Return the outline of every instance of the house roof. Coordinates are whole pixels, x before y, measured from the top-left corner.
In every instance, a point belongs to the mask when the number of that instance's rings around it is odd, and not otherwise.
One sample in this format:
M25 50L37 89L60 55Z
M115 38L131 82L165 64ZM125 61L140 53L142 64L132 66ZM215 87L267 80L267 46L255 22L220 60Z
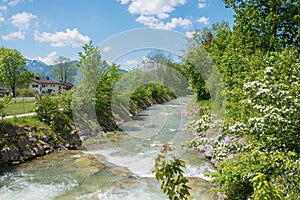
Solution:
M61 82L62 86L63 84L64 89L70 90L68 89L70 89L75 86L73 85L75 84L68 82Z
M42 78L35 78L31 80L34 82L40 84L57 84L61 85L61 83L57 81L47 78L46 79Z

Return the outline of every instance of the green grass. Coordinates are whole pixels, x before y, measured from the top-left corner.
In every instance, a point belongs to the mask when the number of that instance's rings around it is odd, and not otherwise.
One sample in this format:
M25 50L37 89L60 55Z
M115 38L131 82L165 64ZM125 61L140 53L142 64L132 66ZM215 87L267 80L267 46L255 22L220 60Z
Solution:
M6 119L6 122L9 123L22 126L27 125L34 127L38 127L42 124L44 124L36 117L38 116L26 116L28 117L17 118L15 117L10 119Z
M7 113L7 115L14 115L28 113L33 112L34 108L34 100L32 99L25 99L24 101L19 99L18 100L14 100L14 98L5 109Z

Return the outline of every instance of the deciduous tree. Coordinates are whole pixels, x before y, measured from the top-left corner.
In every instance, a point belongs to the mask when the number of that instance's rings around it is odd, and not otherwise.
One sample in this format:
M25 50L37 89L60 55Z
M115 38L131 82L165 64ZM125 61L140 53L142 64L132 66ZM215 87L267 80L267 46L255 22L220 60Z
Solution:
M0 51L0 81L9 86L13 94L13 97L16 97L16 89L17 87L21 87L30 82L30 80L32 77L32 72L25 69L25 64L26 64L23 56L20 52L15 49L9 49L1 46Z

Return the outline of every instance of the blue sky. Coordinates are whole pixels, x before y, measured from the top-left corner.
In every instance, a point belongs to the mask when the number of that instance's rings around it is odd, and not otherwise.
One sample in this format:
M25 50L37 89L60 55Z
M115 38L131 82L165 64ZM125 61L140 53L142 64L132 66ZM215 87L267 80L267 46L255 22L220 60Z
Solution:
M26 57L32 59L38 59L48 64L52 64L57 56L63 56L73 59L78 59L78 52L82 50L82 45L92 40L95 45L99 44L115 35L132 29L149 27L148 28L177 31L187 36L196 28L200 29L213 23L223 21L228 21L231 25L233 22L233 11L226 8L221 0L0 0L0 46L17 49ZM129 64L135 64L134 60L124 59ZM108 51L109 47L100 50Z

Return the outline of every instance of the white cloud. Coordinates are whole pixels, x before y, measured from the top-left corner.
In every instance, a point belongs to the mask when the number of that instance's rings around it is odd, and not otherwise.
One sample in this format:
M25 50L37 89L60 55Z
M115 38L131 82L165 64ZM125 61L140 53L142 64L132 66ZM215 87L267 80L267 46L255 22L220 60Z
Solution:
M186 18L178 17L173 18L168 21L167 19L170 18L170 13L174 11L176 7L182 5L186 4L187 0L131 0L116 0L122 4L129 4L128 9L129 13L140 15L136 18L136 22L143 24L145 26L152 28L169 30L178 27L182 27L187 28L192 24L191 20Z
M178 26L182 27L187 28L191 25L192 25L192 24L191 20L190 20L186 18L184 19L180 17L181 18L172 18L171 22L166 23L166 26L168 30L171 29L176 28Z
M156 25L159 21L158 19L153 16L146 16L143 15L139 16L136 20L136 22L138 22L145 25L146 26L153 27L157 26Z
M103 48L103 52L107 52L111 50L112 47L110 46L106 46Z
M120 4L124 4L124 5L129 3L129 0L118 0L117 1L122 3Z
M207 25L211 22L209 22L209 18L203 16L201 17L196 21L200 23L201 23L205 25Z
M162 14L158 14L157 17L160 19L165 19L169 17L171 15L164 13L160 13Z
M128 10L131 14L150 15L156 15L160 14L169 13L175 10L175 7L179 5L184 5L186 2L186 0L169 0L165 1L159 0L136 0L132 1L128 8Z
M42 43L42 42L46 42L50 43L50 46L57 47L63 47L70 46L74 48L79 47L89 42L90 40L90 38L86 35L81 35L75 27L73 30L68 29L64 32L47 33L47 32L40 33L37 31L35 31L34 35L34 39Z
M20 3L26 1L24 0L11 0L8 4L8 5L13 7Z
M131 66L137 66L138 65L138 61L134 60L127 60L125 63L126 65Z
M30 20L33 19L37 18L38 17L30 13L28 13L24 11L24 12L16 14L17 15L13 15L11 19L12 19L12 24L18 28L20 29L18 30L27 30L29 28Z
M188 28L191 24L192 26L192 24L191 20L190 20L186 18L184 18L184 19L180 17L181 18L172 18L170 22L166 22L166 23L161 22L157 24L154 26L152 27L158 29L170 30L175 28L179 26L179 27Z
M198 8L204 8L208 5L206 3L198 3Z
M190 20L186 18L172 18L170 22L164 22L153 16L146 16L142 15L136 19L136 23L137 22L144 24L144 25L152 28L159 29L170 30L175 28L179 26L182 27L187 28L192 24L191 20Z
M23 40L25 39L25 35L24 32L18 31L19 32L15 32L2 36L2 39L7 41L9 40L13 40L18 39Z
M195 31L190 31L192 32L187 31L186 33L186 37L189 38L193 38L195 33Z
M50 65L54 64L56 60L58 57L57 52L53 52L47 55L47 56L43 58L44 57L37 57L37 59L48 65Z
M5 19L0 12L0 24L4 22L5 20Z
M0 7L0 11L4 11L5 13L7 10L7 6L3 6L5 5L1 6Z

